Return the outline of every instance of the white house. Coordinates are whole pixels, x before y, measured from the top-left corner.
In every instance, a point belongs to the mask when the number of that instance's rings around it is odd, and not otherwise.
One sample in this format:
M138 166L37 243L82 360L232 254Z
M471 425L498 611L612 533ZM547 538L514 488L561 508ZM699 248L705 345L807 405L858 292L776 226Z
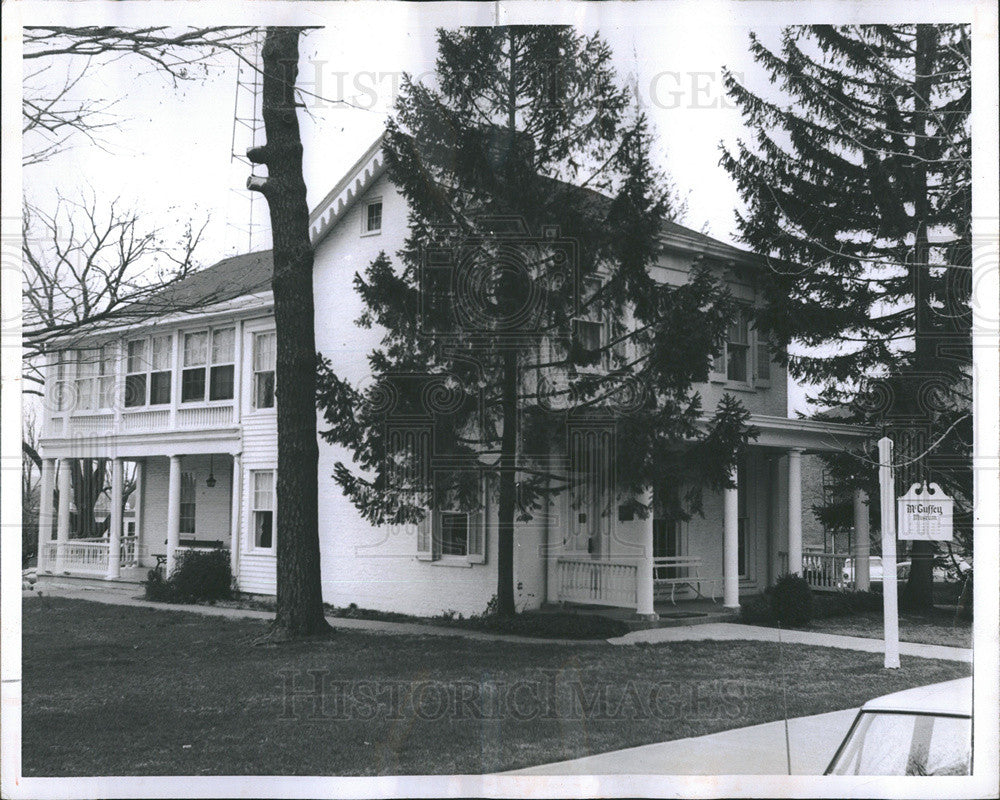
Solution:
M103 330L54 357L48 371L46 412L39 449L42 461L39 579L141 580L159 561L170 571L182 547L227 547L240 591L264 596L275 593L275 543L282 530L274 493L277 442L274 383L275 342L269 251L228 258L171 288L163 298L163 313L138 324ZM595 483L573 498L566 492L545 513L516 531L515 571L518 604L525 609L561 602L634 608L639 615L654 615L654 600L714 595L728 608L737 608L740 595L759 592L786 571L802 572L802 454L847 449L865 434L847 425L787 419L786 376L744 317L732 323L726 350L708 384L699 386L706 409L713 409L724 391L739 395L761 433L736 475L738 488L706 495L705 514L680 525L599 510L615 506ZM363 520L330 477L336 461L350 461L350 454L321 442L319 511L324 599L331 603L421 614L482 612L496 590L496 510L487 504L481 514L435 512L427 527L374 528ZM402 247L407 228L407 203L387 177L379 139L311 213L317 346L341 375L363 382L367 368L366 355L380 335L353 325L362 308L350 282L381 250L391 255ZM725 275L735 296L750 306L757 301L755 285L761 266L753 255L671 222L664 225L657 279L679 284L698 255ZM108 538L82 541L71 530L70 458L111 458L111 523ZM600 429L569 431L566 448L593 447L613 458L613 433ZM125 528L120 514L126 461L135 463L134 525ZM855 497L857 530L867 530L866 498ZM857 555L866 564L868 535L857 535ZM593 335L607 335L598 319Z

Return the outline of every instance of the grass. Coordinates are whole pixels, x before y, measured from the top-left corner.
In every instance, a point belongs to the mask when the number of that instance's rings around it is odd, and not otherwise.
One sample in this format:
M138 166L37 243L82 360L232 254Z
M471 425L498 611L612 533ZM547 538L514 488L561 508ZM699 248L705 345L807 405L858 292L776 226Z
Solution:
M264 622L34 596L23 602L23 762L25 775L292 774L346 775L483 773L514 768L780 719L782 705L776 645L745 642L686 642L652 646L512 644L455 638L340 631L328 640L256 648L252 643L265 629ZM880 694L970 674L966 664L903 657L902 670L884 671L880 655L785 644L782 654L788 681L788 714L792 717L852 707ZM287 701L288 682L305 695ZM315 678L323 688L322 701L313 688Z
M956 618L955 610L937 609L927 613L899 611L899 635L901 641L969 648L972 644L972 621ZM882 639L884 634L883 615L879 612L865 612L849 616L814 620L808 629L819 632L868 638Z

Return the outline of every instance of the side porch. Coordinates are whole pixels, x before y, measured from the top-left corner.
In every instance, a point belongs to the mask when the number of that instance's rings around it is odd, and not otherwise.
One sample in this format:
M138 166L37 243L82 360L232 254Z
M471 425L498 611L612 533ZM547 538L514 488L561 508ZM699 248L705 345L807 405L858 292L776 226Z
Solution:
M169 575L185 550L227 549L234 564L239 540L240 455L238 438L215 442L210 435L200 442L187 442L179 453L164 442L123 441L74 443L71 449L56 442L43 442L39 513L38 577L50 576L137 583L144 581L149 570L157 567Z

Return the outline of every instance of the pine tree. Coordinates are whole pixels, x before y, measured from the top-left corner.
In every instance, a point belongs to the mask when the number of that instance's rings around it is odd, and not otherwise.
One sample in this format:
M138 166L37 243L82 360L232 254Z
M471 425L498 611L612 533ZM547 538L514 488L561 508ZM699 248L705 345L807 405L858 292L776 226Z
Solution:
M556 462L565 454L566 419L603 419L615 428L617 501L649 514L643 491L654 484L691 486L673 511L680 516L700 509L700 486L728 486L729 471L750 434L741 405L728 396L705 428L701 400L691 383L705 380L733 308L723 282L696 263L688 283L673 288L652 279L649 268L657 259L663 222L677 205L670 183L651 164L652 137L644 118L631 112L629 94L616 84L609 47L596 36L583 38L567 26L477 28L439 32L435 87L406 79L384 142L389 174L409 203L409 236L396 264L384 252L354 282L366 308L358 324L384 330L381 346L368 356L374 380L366 391L350 385L325 360L320 373L318 403L330 425L324 438L350 448L362 474L338 463L334 479L372 524L421 522L427 509L478 508L484 481L498 511L497 609L501 614L515 614L514 573L515 522L530 520L574 479ZM603 339L574 335L573 317L606 321L612 331ZM432 417L429 434L417 428L401 434L394 422Z
M959 537L971 548L971 227L970 46L968 25L793 26L784 30L780 51L773 51L751 35L751 53L781 91L782 101L753 93L727 72L726 90L738 104L755 138L752 146L740 142L733 152L724 150L721 163L736 181L747 210L736 217L743 240L770 261L772 269L763 289L768 305L758 321L779 345L799 344L801 354L788 357L791 375L821 387L818 400L895 438L900 489L914 480L935 481L957 500ZM933 543L914 542L913 563L903 600L913 606L932 606ZM870 487L875 460L870 450L865 461L854 460L852 482Z

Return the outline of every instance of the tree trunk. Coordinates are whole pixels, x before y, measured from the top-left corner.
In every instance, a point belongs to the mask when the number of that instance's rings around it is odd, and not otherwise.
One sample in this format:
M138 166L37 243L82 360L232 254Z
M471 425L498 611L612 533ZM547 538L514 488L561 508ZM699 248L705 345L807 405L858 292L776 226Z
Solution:
M294 89L298 70L298 40L301 28L269 27L263 44L262 112L267 144L247 151L250 161L267 166L268 176L265 180L250 178L247 187L262 193L268 202L272 233L274 274L272 282L277 343L276 366L276 398L278 441L276 493L277 609L270 636L274 641L330 633L323 611L318 526L318 454L315 401L316 365L312 274L313 254L309 236L306 188L302 172L302 147L297 119Z
M912 200L914 205L915 237L911 275L914 288L914 318L915 342L914 363L917 380L933 380L936 342L930 315L928 218L929 212L927 193L927 119L937 36L933 25L917 25L915 60L914 98L914 127ZM911 568L900 600L905 607L918 610L933 608L933 570L936 546L930 541L913 541L911 547ZM923 409L917 400L916 419L931 431L933 409ZM927 452L914 472L914 477L927 477L927 462L931 455ZM920 391L914 391L911 399L919 399Z
M102 535L102 526L98 524L95 518L95 507L98 499L105 489L107 472L105 459L70 459L71 488L75 510L75 525L70 526L77 538L95 538Z
M503 427L501 441L498 508L498 541L497 594L498 611L501 615L510 616L516 613L513 582L514 522L516 503L517 408L517 351L509 344L503 353L502 402Z

